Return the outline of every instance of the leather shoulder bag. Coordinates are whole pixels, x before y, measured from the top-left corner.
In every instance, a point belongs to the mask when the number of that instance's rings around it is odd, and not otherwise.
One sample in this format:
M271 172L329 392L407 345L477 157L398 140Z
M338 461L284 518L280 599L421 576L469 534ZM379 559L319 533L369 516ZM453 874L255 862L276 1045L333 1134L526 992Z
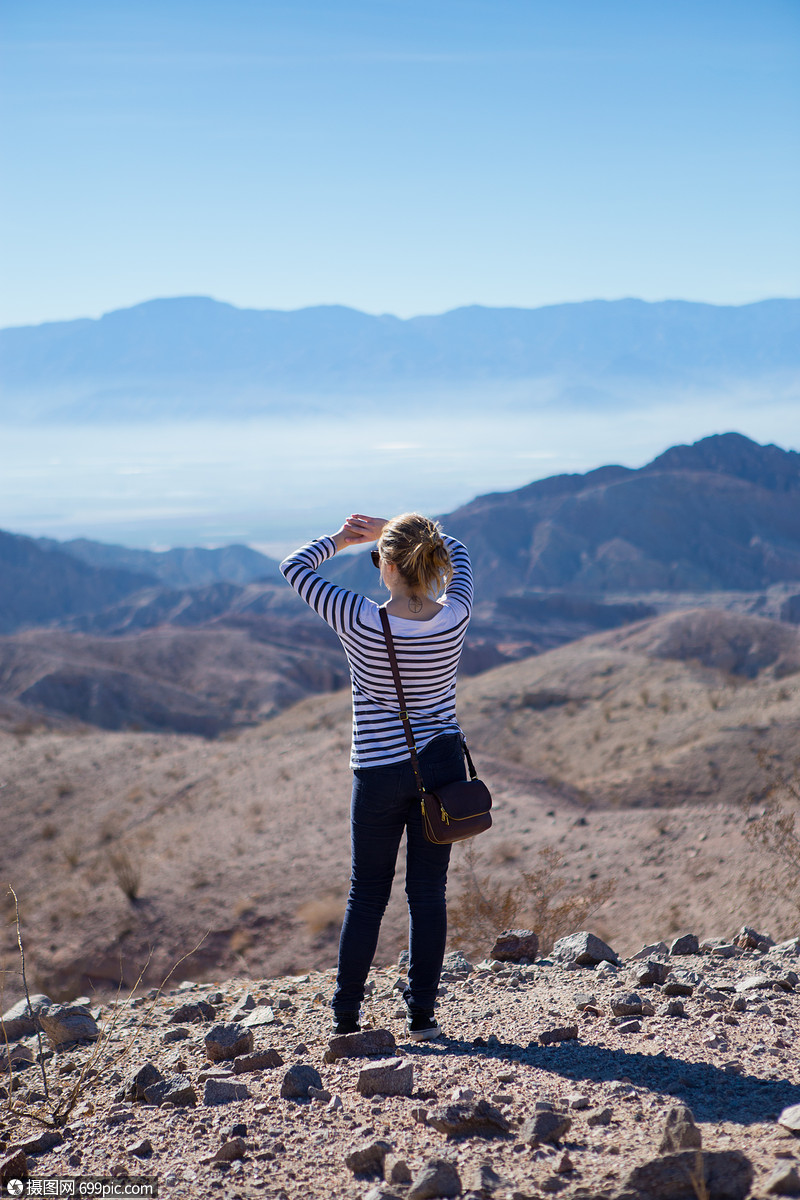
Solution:
M424 833L428 841L437 844L448 844L467 839L490 828L492 824L492 798L488 788L477 776L466 742L462 736L462 743L468 766L470 779L442 785L435 791L426 791L421 777L416 747L407 710L388 614L382 606L379 611L400 708L399 714L404 729L421 803Z

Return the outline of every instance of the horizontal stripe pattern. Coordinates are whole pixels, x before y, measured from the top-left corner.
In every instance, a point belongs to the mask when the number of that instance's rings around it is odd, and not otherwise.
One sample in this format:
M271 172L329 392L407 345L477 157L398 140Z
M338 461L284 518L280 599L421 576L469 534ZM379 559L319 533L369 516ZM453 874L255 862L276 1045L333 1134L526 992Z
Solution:
M368 598L332 583L317 573L320 565L337 551L332 538L322 537L300 548L281 563L280 569L290 586L337 632L347 656L351 674L353 709L353 733L350 766L355 768L380 766L405 760L409 755L377 603ZM473 603L472 572L467 548L453 537L444 536L454 572L450 584L438 601L443 608L431 621L420 622L389 616L408 712L418 751L439 734L459 731L456 715L456 674Z

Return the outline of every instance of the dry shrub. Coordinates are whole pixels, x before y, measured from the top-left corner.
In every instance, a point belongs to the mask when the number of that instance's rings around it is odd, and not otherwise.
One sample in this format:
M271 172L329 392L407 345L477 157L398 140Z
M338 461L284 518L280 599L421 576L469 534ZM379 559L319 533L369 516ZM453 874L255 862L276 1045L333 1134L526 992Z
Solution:
M230 948L233 954L242 956L253 946L253 936L252 932L246 929L240 928L233 931L230 937Z
M512 927L532 929L538 934L541 952L546 954L557 939L579 929L587 917L605 902L615 891L617 881L591 882L579 892L568 891L568 881L561 871L565 861L563 854L553 846L545 846L539 851L537 863L533 871L520 871L518 881L507 887L498 887L486 861L470 841L464 848L455 873L461 884L460 892L448 903L448 922L450 938L454 945L471 954L487 955L499 932Z
M314 937L324 932L332 926L341 924L345 911L346 901L340 896L333 894L327 894L307 901L298 908L297 913L298 918L305 922L309 932Z
M141 886L142 866L140 858L134 859L126 848L119 845L116 849L109 851L108 859L117 883L123 893L129 900L133 901L137 899Z
M763 751L758 756L759 764L765 772L767 784L758 797L759 811L757 815L748 819L744 831L747 838L754 844L765 848L769 855L769 865L751 881L751 890L755 897L767 902L777 894L789 900L793 907L800 913L800 831L795 823L800 807L800 759L795 760L788 770Z

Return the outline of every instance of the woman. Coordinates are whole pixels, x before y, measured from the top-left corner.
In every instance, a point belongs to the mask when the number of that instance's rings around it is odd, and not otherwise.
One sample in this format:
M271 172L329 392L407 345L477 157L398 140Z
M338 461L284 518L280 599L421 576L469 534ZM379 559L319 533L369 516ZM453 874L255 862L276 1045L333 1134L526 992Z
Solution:
M466 778L461 735L455 712L456 673L472 606L472 573L466 548L454 538L442 536L438 524L418 514L404 514L389 521L354 513L334 535L316 539L285 559L280 569L293 588L339 634L350 665L353 703L353 735L350 765L355 773L351 806L352 867L350 891L340 939L337 981L332 1001L335 1034L358 1032L365 983L377 946L381 920L390 896L397 854L404 830L407 835L406 891L409 909L409 970L405 998L408 1034L416 1041L440 1036L434 1011L446 940L446 879L451 847L431 844L424 837L420 805L377 603L323 579L317 572L318 565L346 546L378 542L371 556L391 597L386 604L422 777L427 790Z

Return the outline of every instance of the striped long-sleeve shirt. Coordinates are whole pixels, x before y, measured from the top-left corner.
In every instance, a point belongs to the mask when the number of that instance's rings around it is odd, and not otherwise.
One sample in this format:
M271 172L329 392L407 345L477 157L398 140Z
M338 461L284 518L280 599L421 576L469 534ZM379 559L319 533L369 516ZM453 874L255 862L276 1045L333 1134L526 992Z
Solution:
M319 565L337 551L332 539L325 536L300 548L281 563L280 570L293 588L338 634L347 656L352 680L353 734L350 765L354 768L379 766L407 759L409 752L399 712L400 708L380 619L379 607L373 600L331 583L316 572ZM389 616L410 722L418 751L439 734L458 731L455 703L457 668L471 612L473 594L471 564L465 545L449 536L444 536L454 573L446 592L438 599L441 609L431 620L419 621Z

